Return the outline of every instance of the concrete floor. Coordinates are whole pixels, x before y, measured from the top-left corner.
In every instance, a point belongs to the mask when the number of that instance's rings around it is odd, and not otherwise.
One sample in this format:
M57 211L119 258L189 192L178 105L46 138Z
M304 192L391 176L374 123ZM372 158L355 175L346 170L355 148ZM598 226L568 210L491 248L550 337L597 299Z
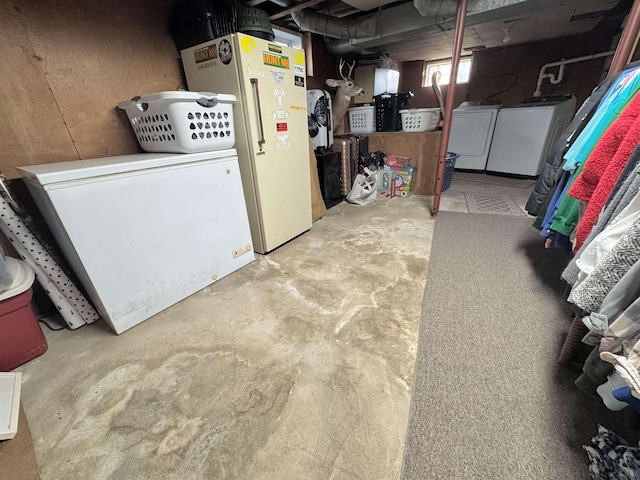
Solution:
M420 313L434 221L430 216L431 197L416 196L381 200L366 208L343 203L333 208L305 234L117 337L101 322L73 331L45 332L50 348L43 356L17 369L23 372L23 404L31 428L43 480L52 479L362 479L399 479L410 403ZM443 196L440 210L465 211L464 191L508 192L523 207L531 188L506 187L455 179Z

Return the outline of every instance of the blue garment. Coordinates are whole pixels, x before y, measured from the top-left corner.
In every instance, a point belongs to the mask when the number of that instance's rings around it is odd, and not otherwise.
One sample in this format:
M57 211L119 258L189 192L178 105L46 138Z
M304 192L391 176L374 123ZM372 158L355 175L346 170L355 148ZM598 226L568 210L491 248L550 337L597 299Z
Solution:
M600 103L594 115L564 156L565 162L562 168L566 171L573 171L588 158L591 152L606 130L617 118L640 88L640 67L636 67L622 73L608 91Z
M561 201L571 184L568 180L572 177L572 173L565 171L562 175L554 192L543 221L540 234L545 237L549 237L551 233L550 227L554 220L556 212Z
M618 400L626 403L633 407L636 411L640 412L640 399L633 396L631 390L629 386L626 386L621 388L617 389L612 392L612 395Z

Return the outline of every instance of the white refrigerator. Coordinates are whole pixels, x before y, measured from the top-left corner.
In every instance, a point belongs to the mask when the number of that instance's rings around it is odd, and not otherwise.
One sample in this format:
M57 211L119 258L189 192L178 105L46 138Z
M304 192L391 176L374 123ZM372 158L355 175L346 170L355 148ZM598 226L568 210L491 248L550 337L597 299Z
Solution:
M236 95L238 100L234 107L234 118L236 142L254 249L259 253L267 253L311 228L312 223L310 177L309 138L307 123L307 102L305 80L305 58L302 50L282 46L238 32L180 51L189 90L196 91L209 91Z
M23 167L19 169L32 196L69 264L104 320L119 334L251 262L254 258L236 151L229 150L184 154L149 153L92 159Z

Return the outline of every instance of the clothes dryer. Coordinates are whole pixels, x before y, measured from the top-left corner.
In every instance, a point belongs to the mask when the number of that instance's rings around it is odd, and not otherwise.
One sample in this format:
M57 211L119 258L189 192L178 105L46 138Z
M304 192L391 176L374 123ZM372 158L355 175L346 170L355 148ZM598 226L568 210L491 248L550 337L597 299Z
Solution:
M573 95L557 95L545 97L534 97L526 100L517 106L501 109L498 114L488 161L486 168L487 172L527 178L537 178L543 169L545 159L553 144L573 118L577 101Z
M487 163L497 117L500 105L486 105L464 104L453 110L450 138L447 150L459 155L456 162L456 170L484 171Z

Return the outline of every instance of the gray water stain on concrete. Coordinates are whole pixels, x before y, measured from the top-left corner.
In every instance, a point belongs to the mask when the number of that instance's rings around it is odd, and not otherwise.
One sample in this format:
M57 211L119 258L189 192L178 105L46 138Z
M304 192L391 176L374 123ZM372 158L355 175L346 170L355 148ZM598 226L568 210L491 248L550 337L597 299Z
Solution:
M409 407L421 305L433 226L427 196L385 200L364 208L343 203L331 209L309 232L177 304L118 337L99 323L74 331L46 332L50 351L17 370L24 372L23 401L32 432L43 479L300 479L358 479L399 478Z

